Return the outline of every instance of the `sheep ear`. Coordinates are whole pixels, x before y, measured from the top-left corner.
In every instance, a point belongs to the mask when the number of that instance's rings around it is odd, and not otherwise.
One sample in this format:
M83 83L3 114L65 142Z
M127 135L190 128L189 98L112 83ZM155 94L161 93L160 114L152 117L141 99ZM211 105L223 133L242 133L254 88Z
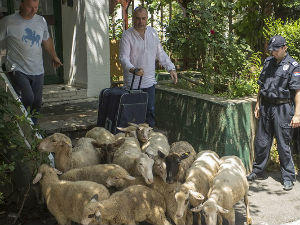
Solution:
M124 178L127 180L135 180L136 178L132 176L129 175Z
M97 202L98 200L98 194L96 194L91 198L90 202Z
M128 128L117 127L117 129L123 132L128 132Z
M41 177L42 179L42 174L41 173L37 173L36 177L33 179L33 184L35 184L40 181Z
M200 212L202 210L203 206L203 204L198 205L197 207L190 209L192 212Z
M134 123L128 122L128 125L133 126L138 128L139 126L138 125Z
M55 168L53 168L57 175L60 175L64 173Z
M158 151L158 156L163 159L166 158L166 155L162 152L159 150Z
M180 160L182 160L188 158L190 154L190 152L186 152L180 155Z
M117 148L121 146L123 143L124 145L125 139L126 138L121 137L119 138L112 143L113 148Z
M200 193L195 191L189 190L189 192L192 196L198 200L204 200L204 196Z
M96 140L92 140L94 141L91 141L92 145L97 148L101 148L101 144L100 146Z
M222 207L218 205L217 204L217 208L219 212L224 214L229 213L229 210L225 209Z

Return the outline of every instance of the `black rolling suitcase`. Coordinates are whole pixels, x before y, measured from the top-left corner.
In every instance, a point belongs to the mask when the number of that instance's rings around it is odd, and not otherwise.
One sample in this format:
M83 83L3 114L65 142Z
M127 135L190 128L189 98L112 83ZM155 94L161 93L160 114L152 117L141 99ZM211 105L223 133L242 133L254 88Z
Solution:
M148 94L140 90L140 86L142 78L141 75L137 91L132 89L135 77L134 75L133 77L130 89L120 88L116 87L103 89L100 93L99 98L99 104L98 113L97 126L105 128L114 134L118 133L117 127L128 127L128 122L132 122L137 124L146 122L146 117L148 98Z

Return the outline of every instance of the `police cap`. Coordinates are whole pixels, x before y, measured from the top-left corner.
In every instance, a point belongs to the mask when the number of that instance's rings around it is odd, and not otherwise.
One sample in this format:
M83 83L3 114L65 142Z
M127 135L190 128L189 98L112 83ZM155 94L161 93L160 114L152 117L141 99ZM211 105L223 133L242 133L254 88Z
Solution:
M285 38L281 37L283 36L277 35L273 37L272 37L269 42L268 45L268 50L271 51L276 51L281 47L286 45L286 41Z

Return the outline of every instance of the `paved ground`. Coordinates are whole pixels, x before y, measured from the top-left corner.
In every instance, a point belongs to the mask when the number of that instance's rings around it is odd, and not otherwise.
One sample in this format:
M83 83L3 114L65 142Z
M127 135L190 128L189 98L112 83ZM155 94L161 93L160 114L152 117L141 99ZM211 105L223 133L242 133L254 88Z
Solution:
M268 225L276 225L283 224L296 225L300 225L300 189L299 176L295 184L294 189L290 191L284 191L280 182L280 173L278 172L266 173L266 179L254 181L249 183L250 187L249 196L250 206L250 210L253 221L253 224ZM241 201L236 207L236 225L242 225L245 220L245 208Z

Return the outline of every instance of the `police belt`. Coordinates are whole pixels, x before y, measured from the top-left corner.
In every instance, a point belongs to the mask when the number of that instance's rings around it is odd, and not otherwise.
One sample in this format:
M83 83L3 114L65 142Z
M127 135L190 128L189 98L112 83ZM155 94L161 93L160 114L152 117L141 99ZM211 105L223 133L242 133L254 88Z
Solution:
M284 98L280 99L276 98L270 98L262 96L262 101L265 102L272 104L281 104L290 103L292 102L290 98Z

